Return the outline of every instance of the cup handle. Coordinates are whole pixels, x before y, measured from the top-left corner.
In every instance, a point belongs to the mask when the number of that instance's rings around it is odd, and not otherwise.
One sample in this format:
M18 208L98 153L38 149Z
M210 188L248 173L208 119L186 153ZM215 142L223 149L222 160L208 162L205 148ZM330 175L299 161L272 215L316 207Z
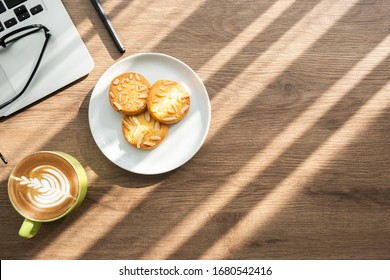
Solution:
M24 238L31 238L36 235L37 231L38 232L41 225L41 222L37 222L26 219L25 219L19 231L19 236L23 237Z

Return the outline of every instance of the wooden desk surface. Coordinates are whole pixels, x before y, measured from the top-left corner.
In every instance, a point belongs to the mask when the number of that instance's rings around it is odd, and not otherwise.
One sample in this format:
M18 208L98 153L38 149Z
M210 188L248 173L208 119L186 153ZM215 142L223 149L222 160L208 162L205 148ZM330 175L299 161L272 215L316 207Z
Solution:
M9 160L9 165L0 165L0 219L1 223L0 254L1 259L343 259L390 259L390 6L388 0L321 0L268 0L264 1L220 0L181 0L147 1L107 0L102 2L128 51L120 56L89 1L64 0L65 5L95 61L95 68L86 78L17 115L0 122L0 150ZM127 172L107 160L94 143L88 125L88 107L93 87L106 69L120 58L140 52L160 52L174 56L186 63L198 73L206 85L212 105L212 122L206 142L194 158L177 170L159 176L143 176ZM6 192L7 179L12 167L25 156L39 150L61 150L77 157L86 168L90 184L86 200L74 213L59 221L43 225L35 238L26 241L16 235L23 219L10 206Z

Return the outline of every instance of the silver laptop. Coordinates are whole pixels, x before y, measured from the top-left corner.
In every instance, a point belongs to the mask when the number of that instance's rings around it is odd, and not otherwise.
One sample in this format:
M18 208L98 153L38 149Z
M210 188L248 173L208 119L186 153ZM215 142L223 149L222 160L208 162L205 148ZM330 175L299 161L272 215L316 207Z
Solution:
M14 101L0 110L0 117L8 116L88 74L94 68L94 62L66 10L60 0L0 0L0 38L7 36L12 32L31 25L38 24L46 27L51 35L48 41L40 63L28 86L22 95ZM0 46L0 104L6 103L21 92L34 69L45 40L43 32L37 32L16 41L5 48Z

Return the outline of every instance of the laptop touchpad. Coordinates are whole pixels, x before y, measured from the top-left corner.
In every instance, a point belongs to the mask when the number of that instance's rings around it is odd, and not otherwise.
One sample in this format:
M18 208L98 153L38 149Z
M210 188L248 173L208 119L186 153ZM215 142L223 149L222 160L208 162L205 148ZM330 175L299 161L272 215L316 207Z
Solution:
M1 63L0 68L0 102L3 103L22 91L31 75L32 72L38 60L45 38L43 32L38 32L25 37L11 44L5 49L0 49L0 59ZM21 97L18 102L25 98ZM32 82L34 84L34 78Z
M16 95L16 93L10 82L3 69L1 65L0 66L0 102L1 104L9 100Z

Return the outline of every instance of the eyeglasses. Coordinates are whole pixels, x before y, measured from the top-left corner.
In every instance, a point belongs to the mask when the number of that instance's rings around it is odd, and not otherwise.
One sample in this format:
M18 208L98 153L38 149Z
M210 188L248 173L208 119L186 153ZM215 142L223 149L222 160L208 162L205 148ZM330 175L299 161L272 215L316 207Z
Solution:
M0 153L0 158L6 165L8 162L4 156Z
M4 108L22 96L25 92L29 86L34 77L41 62L44 53L51 35L48 28L42 25L38 24L33 24L35 25L30 25L20 28L9 33L0 38L0 46L4 48L10 47L14 43L19 40L33 34L40 32L44 32L45 40L41 50L39 56L31 73L26 83L20 92L5 102L0 105L0 110Z

